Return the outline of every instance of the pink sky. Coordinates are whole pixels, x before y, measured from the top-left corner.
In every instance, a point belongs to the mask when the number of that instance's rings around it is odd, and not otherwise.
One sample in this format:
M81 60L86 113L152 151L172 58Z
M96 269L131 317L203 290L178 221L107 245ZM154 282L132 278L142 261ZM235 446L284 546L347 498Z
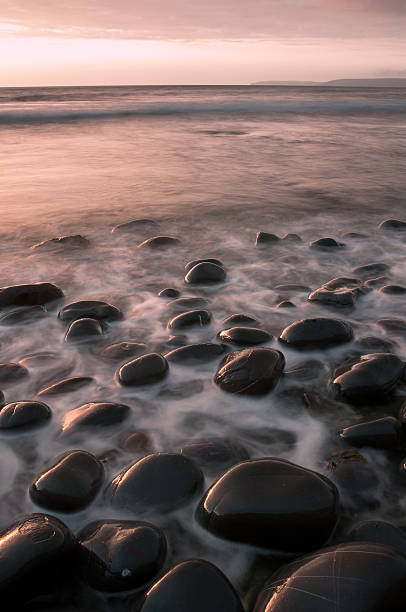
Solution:
M390 76L406 76L406 0L171 0L66 0L64 5L54 0L3 0L0 4L0 51L2 59L0 86L87 84L150 84L247 83L258 80L324 80L343 77Z

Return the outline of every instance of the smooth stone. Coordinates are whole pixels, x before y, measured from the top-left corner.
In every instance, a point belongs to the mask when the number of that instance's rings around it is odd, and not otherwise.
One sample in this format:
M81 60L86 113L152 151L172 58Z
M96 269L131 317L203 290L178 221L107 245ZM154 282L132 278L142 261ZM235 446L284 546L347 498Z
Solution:
M100 339L103 335L104 331L103 328L98 320L91 318L83 318L74 320L70 325L65 335L65 342L72 343L76 343L89 341L92 339Z
M305 392L303 395L303 400L309 413L313 416L318 419L325 417L330 418L330 417L339 418L345 413L345 405L319 393Z
M220 331L218 336L221 341L242 346L250 346L270 342L273 338L273 336L264 330L251 327L244 327L234 327Z
M159 528L149 523L137 521L99 520L91 523L82 528L77 536L79 544L78 553L79 571L84 581L92 587L103 592L119 592L146 587L156 576L164 564L167 548L165 536Z
M362 352L362 354L371 353L379 353L377 352L388 353L393 352L396 345L392 342L383 338L370 336L357 339L354 343L354 349Z
M386 282L387 284L388 278L385 276L377 276L379 277L368 279L364 284L365 286L373 289L377 287L382 287Z
M271 391L276 385L282 374L285 364L285 358L281 352L270 348L251 348L235 351L229 354L220 362L218 371L216 373L214 380L221 389L230 393L250 395L264 395Z
M226 272L222 267L210 262L203 262L197 264L189 270L184 279L186 284L205 284L220 283L226 281Z
M146 453L151 454L153 451L153 445L152 441L149 436L145 432L141 431L137 431L131 433L125 437L121 444L121 448L127 452L132 453Z
M144 457L126 468L113 479L107 489L107 498L114 507L130 511L134 513L153 512L170 512L189 503L191 499L201 492L203 485L203 474L196 464L188 458L176 453L155 453Z
M129 342L124 341L117 343L113 344L106 347L101 351L100 355L103 359L107 359L113 361L118 361L125 360L131 357L138 356L147 351L147 348L146 344L134 342Z
M404 335L406 332L406 323L403 319L393 318L382 318L375 322L387 332L391 333L391 332L400 334Z
M397 551L389 547L370 542L341 543L318 551L284 567L270 578L259 595L253 612L387 612L402 612L406 601L406 558Z
M296 307L294 303L289 300L284 300L277 304L275 308L278 309L290 308L294 308Z
M210 475L214 475L226 470L236 464L249 459L250 457L245 447L235 440L215 438L214 439L188 443L182 446L179 451L179 453L193 460L206 473Z
M37 396L49 396L73 392L78 390L90 384L94 379L91 377L78 376L59 381L51 385L40 390L37 394Z
M341 500L346 509L354 510L358 511L364 508L375 508L380 502L380 492L379 490L380 482L374 470L363 455L358 450L349 450L332 455L328 461L328 476L336 485L340 492Z
M117 379L120 384L126 386L139 386L154 383L160 381L167 376L169 368L167 360L161 355L157 353L148 353L122 365L116 372Z
M285 328L279 337L279 341L290 347L297 349L317 349L335 346L351 341L353 337L353 332L351 326L344 321L328 318L323 318L310 318L297 321Z
M256 246L261 245L267 245L279 243L281 240L278 236L272 233L270 233L259 231L261 232L257 232L256 236L255 243Z
M251 316L244 313L237 313L229 316L224 319L223 318L223 323L226 324L232 324L230 325L245 323L252 323L256 324L259 322L255 318Z
M167 236L156 236L148 239L139 244L138 247L140 248L161 249L167 248L173 246L177 246L180 244L180 240L176 238Z
M57 353L49 352L41 352L28 355L20 359L18 363L30 369L38 369L49 368L49 366L53 366L60 363L60 357Z
M329 237L325 237L317 240L310 243L310 247L312 248L325 250L326 249L337 248L341 248L345 246L343 243L339 243L334 239Z
M177 347L184 346L187 344L188 340L187 336L183 334L177 334L173 335L170 335L167 340L166 343L167 346L173 346Z
M229 469L204 495L196 511L196 517L199 523L213 534L226 539L286 553L298 554L313 550L321 546L328 540L336 525L339 514L338 493L335 486L324 476L282 459L264 457L243 462Z
M46 404L39 402L21 401L7 404L0 411L0 430L6 430L23 428L34 428L45 424L51 417L51 410Z
M281 291L302 293L306 293L310 291L310 289L308 286L296 284L279 284L274 287L274 290L279 292Z
M404 368L404 363L395 355L388 353L374 353L361 356L357 362L343 365L338 372L335 372L332 379L332 387L337 394L350 402L359 403L364 403L370 401L377 401L381 400L392 393L403 374Z
M342 440L354 447L360 447L367 446L380 449L397 449L401 440L401 432L402 428L400 422L395 418L390 416L380 418L363 422L347 427L339 431L339 435Z
M383 221L379 226L380 231L381 230L398 231L406 230L406 222L404 221L392 219L390 219Z
M379 263L372 263L356 267L352 271L355 275L359 276L364 279L369 279L367 278L379 276L388 272L389 272L390 268L389 264Z
M353 526L345 535L345 541L360 542L371 542L391 547L399 551L406 556L406 533L391 523L381 520L364 520Z
M173 329L182 329L186 327L197 326L201 327L210 324L211 320L211 315L209 311L205 310L189 310L189 311L181 313L176 316L170 320L168 324L168 328Z
M205 560L197 559L190 559L180 563L169 570L146 594L139 612L244 612L244 609L235 590L227 578L217 567Z
M169 362L190 365L209 362L217 358L226 351L226 347L224 345L215 343L202 343L198 344L193 344L179 347L164 355Z
M87 429L102 428L113 426L123 422L130 414L131 410L129 406L123 404L108 402L91 402L83 405L75 409L68 411L64 416L62 422L62 435L69 435L77 433Z
M360 233L356 232L346 232L343 237L347 239L352 239L356 240L361 239L365 239L369 237L365 234Z
M185 266L185 272L188 273L192 268L201 263L206 263L206 262L214 264L220 267L224 267L224 265L220 260L213 258L206 258L202 259L198 259L188 262Z
M14 383L23 379L28 376L29 372L27 368L19 364L13 363L0 363L0 384Z
M78 234L77 235L73 235L57 237L43 241L31 247L31 249L36 250L51 250L56 249L61 247L76 248L86 248L90 246L89 240L82 236Z
M44 305L60 298L64 297L62 290L50 283L35 283L33 284L28 284L9 286L0 288L0 308L3 308L11 306L27 306Z
M206 307L210 303L207 299L199 297L184 297L173 300L167 304L167 308L176 313L184 312L193 309L198 309Z
M367 288L357 279L342 277L338 277L329 281L308 295L308 301L313 302L319 302L326 305L333 306L348 306L353 307L359 297L363 295L367 292Z
M103 301L93 300L84 300L71 303L63 307L58 314L58 318L69 323L78 319L89 318L100 320L106 320L110 321L122 319L123 316L121 311L116 307Z
M165 298L178 298L181 294L179 290L172 288L165 288L158 293L158 297Z
M122 234L129 233L134 233L141 230L150 229L158 224L157 222L151 219L137 219L129 222L121 223L111 229L112 233Z
M102 464L90 453L80 450L75 450L65 454L57 459L51 466L40 473L30 487L29 492L33 502L48 509L60 512L76 512L85 508L95 499L102 485L104 473Z
M10 325L27 324L45 318L48 314L44 307L40 305L30 306L13 311L6 314L0 317L0 324L5 325Z
M286 233L282 238L283 241L293 242L297 243L302 242L302 238L298 235L294 233Z
M313 359L315 360L309 360L294 367L289 370L285 371L285 375L287 379L292 378L296 380L304 381L302 382L313 380L323 374L326 368L324 364L320 361Z
M395 296L398 295L404 295L406 292L406 288L402 286L396 285L385 285L379 289L379 292L382 293Z
M48 596L52 592L60 590L64 582L72 582L71 576L73 563L74 543L74 538L67 526L61 521L55 517L38 513L34 513L21 518L0 532L0 594L3 611L13 611L26 610L25 605L42 596Z

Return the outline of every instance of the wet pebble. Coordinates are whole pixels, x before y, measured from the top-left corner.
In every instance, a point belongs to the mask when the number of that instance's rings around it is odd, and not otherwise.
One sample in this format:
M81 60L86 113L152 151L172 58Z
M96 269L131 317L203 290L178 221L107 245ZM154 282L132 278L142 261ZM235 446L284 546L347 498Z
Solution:
M281 239L276 235L272 233L269 233L260 231L256 234L255 245L257 246L266 245L270 245L279 243Z
M111 231L117 234L135 233L141 230L149 230L156 226L157 222L151 219L138 219L116 225Z
M39 402L21 401L7 404L0 411L0 430L15 430L33 428L43 425L48 422L52 415L51 410L46 404Z
M83 300L81 301L71 303L63 307L58 314L58 318L63 321L70 322L74 321L78 319L89 318L100 320L105 320L109 321L118 320L123 317L122 312L116 307L103 301L91 300Z
M289 300L284 300L277 304L275 308L277 309L294 308L296 307L294 303Z
M406 533L391 523L380 520L365 520L357 523L344 535L345 541L360 542L371 542L391 547L397 550L406 556Z
M367 280L369 278L374 277L388 273L390 270L390 265L383 263L372 263L370 264L362 265L355 268L352 271L355 275Z
M162 290L158 293L158 297L163 298L169 298L173 299L174 298L178 298L181 294L179 290L173 288L169 288L169 287Z
M184 281L188 284L207 284L220 283L226 281L226 272L222 267L216 264L205 261L197 264L187 272Z
M323 318L310 318L297 321L285 328L279 337L279 341L290 347L297 349L317 349L335 346L351 341L353 337L353 332L351 326L345 321L329 318Z
M406 322L405 320L392 317L393 318L382 318L377 320L377 324L384 329L388 333L400 334L404 335L406 332Z
M271 334L262 329L238 326L220 331L218 335L220 341L241 346L251 346L270 342L273 338Z
M6 314L0 317L0 325L18 325L31 323L45 318L48 314L46 310L43 306L39 305L30 306L13 311Z
M79 234L73 235L57 237L43 241L31 247L33 250L50 251L63 248L63 247L72 249L81 248L86 248L90 246L90 241L84 237Z
M210 263L220 267L224 267L223 263L219 260L214 258L202 258L204 259L199 259L193 260L189 262L185 265L185 272L187 273L193 268L197 265L203 263Z
M147 353L147 348L146 344L141 343L137 342L127 341L123 341L118 343L113 344L106 347L101 351L100 356L104 359L114 361L122 361L127 359L131 357L139 356L143 353Z
M199 363L204 363L209 362L217 358L226 351L226 347L224 345L216 343L202 343L198 344L195 344L178 347L165 355L165 357L169 362L187 365L193 365Z
M147 453L149 454L153 452L153 444L151 439L148 434L142 431L136 431L127 435L122 441L120 445L123 450L130 453Z
M17 382L23 379L28 376L29 372L27 368L22 365L15 363L0 363L0 384L12 384Z
M314 249L319 249L324 250L341 248L345 246L343 243L339 243L334 239L329 237L325 237L317 240L310 243L310 247Z
M209 303L207 299L199 297L184 297L182 298L178 298L171 301L167 304L167 307L171 312L178 313L184 312L193 309L205 308Z
M62 430L61 435L65 436L79 433L85 430L93 430L113 426L122 423L130 414L131 409L127 405L109 402L91 402L69 411L64 415L62 423Z
M236 313L231 315L230 315L224 319L223 318L223 323L232 325L244 323L250 323L257 324L258 322L253 316L245 314L246 313Z
M328 460L328 464L326 474L336 485L340 492L341 501L346 510L352 512L367 508L371 509L377 506L381 496L379 479L373 467L359 451L355 450L349 450L332 455Z
M116 375L118 381L121 385L128 386L140 386L154 383L160 381L167 376L169 368L167 360L161 355L157 353L149 353L124 364L117 370Z
M78 376L59 381L40 390L37 394L39 397L44 396L50 396L74 392L92 383L94 379L91 377L82 376Z
M142 248L157 249L163 249L180 245L180 240L176 238L167 236L156 236L148 239L139 244L138 247Z
M393 296L404 295L406 292L406 288L402 286L396 285L385 285L379 289L379 292L385 294Z
M143 458L126 468L112 480L106 491L107 498L114 507L127 510L134 513L153 512L170 512L189 503L195 496L201 492L203 485L203 474L196 464L189 458L175 453L155 453Z
M79 343L88 342L92 340L99 339L103 336L104 330L102 326L98 320L91 318L81 318L73 321L70 325L65 335L65 342L72 343Z
M401 432L402 430L400 422L395 418L391 416L384 417L352 425L341 430L339 433L341 439L353 447L360 447L367 446L380 449L385 449L394 450L398 448L402 440Z
M3 308L11 306L28 306L43 305L63 297L64 295L61 289L51 283L35 283L33 284L17 285L0 288L0 308Z
M252 348L235 351L227 355L220 363L214 379L215 382L221 389L230 393L250 395L263 395L271 391L276 385L282 374L285 364L285 360L283 354L276 350L268 348Z
M335 486L324 476L282 459L270 458L266 457L243 462L229 469L204 495L196 512L196 518L200 524L213 534L223 538L286 553L300 554L321 547L327 541L336 525L339 516L338 501L338 493Z
M334 306L338 307L343 306L351 307L354 306L359 297L367 293L367 288L357 279L342 277L338 277L329 281L313 292L308 297L308 301L313 302L318 302L328 306Z
M83 580L95 589L106 592L120 592L148 586L162 568L166 555L166 540L163 532L152 524L138 521L100 520L91 523L82 528L77 536L79 544L77 557L79 565L79 571Z
M406 222L404 221L393 219L389 219L384 221L379 225L379 230L392 231L405 231L406 229Z
M182 446L179 451L179 453L193 460L207 475L215 475L226 470L236 464L250 458L249 454L243 445L235 440L229 439L213 438L215 439L198 441L189 443Z
M195 326L199 326L201 327L210 324L211 320L211 313L206 310L189 310L178 315L171 319L168 324L168 328L173 329L182 329L188 327Z

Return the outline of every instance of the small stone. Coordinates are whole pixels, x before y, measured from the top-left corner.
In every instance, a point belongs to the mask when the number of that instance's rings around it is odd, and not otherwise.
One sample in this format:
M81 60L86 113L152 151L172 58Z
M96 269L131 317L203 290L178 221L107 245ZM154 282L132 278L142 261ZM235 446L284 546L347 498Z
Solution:
M279 284L274 287L274 290L280 292L308 293L310 290L310 288L304 285L296 284Z
M368 279L369 278L374 277L388 273L390 271L390 267L388 264L380 263L371 263L354 268L352 271L355 275L359 276L364 279Z
M349 509L374 508L380 501L379 480L375 472L364 456L358 450L350 450L332 455L329 459L328 464L328 475L333 481L339 489L342 503Z
M89 240L82 236L78 234L79 235L74 235L58 237L46 240L35 245L30 248L34 250L38 250L49 251L59 249L63 247L72 249L81 248L86 248L90 246Z
M365 280L364 286L373 289L377 287L382 287L386 282L387 284L388 278L385 276L378 276L378 277L370 279L369 278L366 282Z
M268 348L258 348L253 348L235 351L227 355L220 363L214 379L215 383L220 386L221 389L230 393L250 395L264 395L271 391L276 385L283 371L285 360L283 354L276 350Z
M75 512L83 509L92 502L100 490L103 479L103 468L101 462L88 452L76 450L67 453L55 461L50 467L39 474L29 490L32 500L37 504L48 509L61 512Z
M107 490L107 496L114 507L125 509L134 513L151 512L157 511L163 513L170 512L187 504L194 497L201 492L203 485L203 474L193 461L181 455L173 453L157 453L146 456L125 469L112 480Z
M226 281L226 272L222 267L210 262L203 262L197 264L189 270L185 277L185 283L190 284L205 284L220 283Z
M196 344L182 346L171 351L164 356L170 362L186 365L194 365L198 363L204 363L209 362L217 358L225 352L226 348L224 345L215 343L202 343Z
M168 303L167 306L168 309L175 313L179 313L188 311L192 309L197 309L204 308L210 303L207 299L199 297L185 297L181 298L175 299Z
M224 267L223 263L220 260L212 258L208 258L204 259L199 259L188 262L185 266L185 270L187 274L192 268L201 263L206 263L206 262L214 264L220 267Z
M387 294L392 296L403 295L406 293L406 288L402 286L396 285L385 285L379 289L379 292L382 293Z
M197 326L201 327L210 324L211 320L211 314L206 310L189 310L191 311L184 312L176 316L170 320L168 324L168 328L173 329L182 329L186 327Z
M103 328L98 320L91 318L82 318L73 321L70 325L65 335L65 342L72 343L88 342L93 339L100 339L103 335L104 331Z
M357 339L354 343L354 349L361 352L361 354L372 353L390 353L394 351L396 345L392 342L383 338L368 336Z
M404 221L392 219L390 219L383 221L379 226L380 231L381 230L392 231L405 231L406 229L406 222Z
M71 303L63 307L58 314L58 318L63 321L70 322L80 319L87 318L95 319L100 321L105 320L110 321L122 319L123 315L119 309L112 305L102 301L92 300L83 300L81 301Z
M223 318L223 323L226 324L232 325L244 323L250 323L257 324L258 322L255 318L250 315L248 315L244 313L237 313L229 316L224 319Z
M289 300L283 300L274 308L278 309L293 308L295 308L296 307L294 303Z
M158 293L158 297L165 298L177 298L181 295L179 290L172 288L165 288Z
M319 302L328 306L346 306L353 307L359 297L365 294L368 290L362 282L357 279L343 277L339 277L331 280L323 285L308 296L308 300L311 302Z
M238 441L219 438L214 439L189 443L182 446L178 452L183 455L188 457L194 461L203 471L209 475L214 475L224 471L236 464L249 459L250 457L246 449Z
M221 341L241 346L249 346L261 344L269 342L273 339L272 335L261 329L250 327L233 327L219 332L218 336Z
M106 347L101 351L100 356L104 359L115 361L123 361L131 357L139 356L142 354L147 352L147 347L145 344L136 342L124 341L117 343L113 344Z
M274 234L260 231L256 235L255 244L256 246L269 245L279 243L281 239L276 235Z
M139 248L164 249L173 246L177 246L181 243L179 239L167 236L155 236L144 241L138 245Z
M119 224L111 229L112 233L121 234L131 233L135 233L144 230L149 230L153 228L157 225L157 222L151 219L137 219L132 221Z
M296 243L302 242L302 238L298 235L294 233L287 233L287 234L283 236L282 240L284 241Z
M140 386L153 383L158 382L167 376L168 372L168 363L164 357L157 353L149 353L124 364L119 369L116 374L119 384L126 386Z
M75 409L68 411L65 415L62 422L62 435L72 435L88 429L103 428L113 426L122 423L130 414L131 409L127 405L109 402L92 402L83 405Z
M43 305L63 297L64 295L61 289L50 283L36 283L32 284L18 285L0 288L0 308L3 308L11 306L28 306Z
M310 318L294 322L283 330L278 340L290 347L297 349L315 349L326 348L342 344L350 341L353 337L353 332L351 326L347 323L341 320L326 318Z
M34 322L41 319L45 318L48 314L46 310L43 306L37 305L35 306L30 306L13 311L6 314L0 317L0 324L5 325L13 325L26 324Z
M49 396L73 392L78 390L88 385L93 381L93 377L73 377L66 379L62 380L40 390L37 394L39 396Z
M380 418L363 422L344 428L339 432L340 438L353 447L358 447L367 446L382 449L397 449L401 438L401 425L397 419L390 416Z
M406 536L403 531L391 523L380 520L364 520L353 526L345 535L345 541L356 542L371 542L391 547L399 551L406 556Z
M151 440L149 436L145 432L139 431L130 433L121 443L121 448L127 452L132 453L147 453L149 454L153 452L153 445Z
M338 243L335 239L328 237L325 238L322 238L312 242L310 245L311 248L325 250L333 248L333 249L340 248L346 246L342 243Z
M0 384L12 384L23 379L28 376L29 372L25 367L19 364L13 363L0 363Z
M39 402L21 401L19 402L15 402L5 405L0 411L0 429L3 430L25 429L37 427L46 423L51 417L51 410L46 404Z
M77 536L79 545L78 550L79 571L86 583L97 590L105 592L118 592L146 587L161 569L165 560L167 545L163 532L152 524L138 521L100 520L91 523L82 528Z
M396 318L382 318L377 320L377 324L385 330L386 332L403 335L406 333L406 321Z

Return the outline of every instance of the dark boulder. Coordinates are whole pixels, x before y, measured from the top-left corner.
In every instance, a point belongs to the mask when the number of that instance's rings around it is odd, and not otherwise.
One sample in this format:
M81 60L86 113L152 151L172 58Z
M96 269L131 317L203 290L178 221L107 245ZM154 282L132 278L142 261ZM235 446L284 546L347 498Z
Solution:
M381 230L390 231L405 231L406 229L406 222L404 221L392 219L390 219L383 221L379 226L380 231Z
M292 348L299 349L319 349L339 345L350 341L353 337L353 332L351 326L344 321L330 318L323 318L310 318L297 321L285 328L279 337L279 341Z
M220 260L212 258L202 258L204 259L199 259L188 262L185 266L185 272L188 273L192 268L201 263L205 263L206 262L214 264L221 267L224 267L223 263Z
M172 288L169 288L169 287L162 290L158 293L158 297L165 298L170 298L172 299L177 298L181 295L179 290Z
M220 283L226 281L226 272L222 267L210 262L202 262L197 264L187 272L184 281L188 284L207 284Z
M230 439L214 438L214 439L189 443L181 446L179 453L193 460L207 475L215 475L226 470L236 464L249 459L250 457L244 446L237 441Z
M117 380L121 385L128 386L140 386L154 383L160 381L168 375L168 363L164 357L157 353L148 353L131 361L126 363L120 367L116 373Z
M156 236L148 239L139 244L138 247L142 248L157 249L163 249L168 248L173 246L177 246L180 244L180 240L176 238L167 236Z
M43 514L35 513L23 517L8 527L0 533L0 596L3 610L26 610L25 605L42 596L48 596L61 590L65 582L72 582L72 570L74 547L74 538L67 526L55 517Z
M390 265L383 263L372 263L370 264L362 265L355 268L352 271L355 275L361 277L362 279L366 279L374 277L388 273L390 269Z
M51 418L51 410L46 404L39 402L21 401L19 402L9 403L0 410L0 430L9 430L35 428L44 424Z
M32 284L18 285L0 288L0 308L5 308L11 306L26 306L43 305L63 297L64 295L61 289L50 283L36 283Z
M116 307L103 301L91 300L84 300L71 303L63 307L58 314L58 318L69 323L78 319L89 318L100 320L105 320L110 321L122 319L122 312Z
M83 580L95 589L106 592L117 592L146 587L155 577L161 569L165 560L167 547L165 536L159 528L149 523L136 521L98 520L87 525L81 529L77 536L79 544L77 557L79 565L79 571Z
M205 310L189 310L178 315L171 319L168 324L168 328L173 329L182 329L188 327L195 326L199 326L201 327L210 324L211 320L211 315L209 311Z
M157 222L151 219L137 219L129 222L126 222L113 227L112 232L117 234L136 233L140 231L153 229L157 224Z
M374 353L361 356L355 363L345 364L334 373L332 380L332 386L335 392L349 402L358 403L364 403L372 401L380 401L392 393L403 374L404 370L404 363L395 355L388 353Z
M91 402L83 405L75 409L68 411L64 416L62 423L62 435L72 435L90 429L104 428L116 425L123 422L129 416L131 409L127 405L109 402Z
M345 246L343 243L339 243L334 239L329 237L325 237L317 240L310 243L310 247L316 249L324 250L341 248Z
M82 236L78 234L77 235L73 235L57 237L43 241L31 247L33 250L37 250L50 251L63 248L77 249L78 248L86 248L90 246L89 240Z
M344 428L339 432L340 438L353 447L358 447L367 446L375 448L396 450L401 442L401 424L396 418L389 416L363 422Z
M91 453L79 450L75 450L67 453L59 458L48 468L39 474L29 489L30 495L34 503L51 510L62 512L75 512L83 509L92 502L100 490L103 479L103 466Z
M273 338L271 334L261 329L250 327L244 327L234 327L220 331L218 336L221 341L241 346L251 346L270 342Z
M269 392L274 388L282 374L285 363L284 357L282 353L276 350L268 348L253 348L235 351L227 355L220 363L214 379L215 383L220 386L221 389L230 393L250 395L263 395Z
M338 493L334 485L322 475L282 459L266 457L243 462L229 469L204 495L196 512L196 518L200 524L213 534L229 540L246 543L280 552L298 554L313 550L323 545L330 538L338 519Z
M104 359L114 361L123 361L131 357L139 356L142 354L147 352L147 348L146 344L135 342L127 341L123 341L118 343L113 344L106 347L101 351L100 356Z
M114 507L127 510L135 513L170 512L189 503L191 499L201 492L203 485L203 475L201 471L193 461L179 454L171 453L157 453L146 456L125 469L113 479L107 489L107 497Z
M198 344L195 344L178 347L165 355L165 357L169 362L187 365L193 365L199 363L204 363L209 362L217 358L226 351L226 347L224 345L215 343L202 343Z
M65 342L72 343L88 342L92 340L99 339L103 336L104 330L101 324L98 320L91 318L81 318L75 320L70 324L65 336Z
M26 324L34 322L42 319L49 315L48 314L45 308L39 304L35 306L30 306L18 309L7 313L0 317L0 324L5 325L15 325Z
M257 246L268 245L276 244L280 242L281 241L280 237L272 233L270 233L259 231L261 232L257 232L255 242L256 247Z
M92 377L78 376L59 381L40 390L37 394L39 396L50 396L74 392L92 383L94 379Z
M0 384L12 384L21 380L28 376L29 372L25 367L19 364L13 363L0 363Z
M295 610L302 612L387 612L402 612L406 604L406 557L389 547L369 542L357 542L340 544L316 552L284 567L267 582L259 596L253 612L290 612Z
M241 602L233 587L226 577L218 568L207 561L199 559L189 559L178 564L168 571L146 594L139 612L244 612Z

